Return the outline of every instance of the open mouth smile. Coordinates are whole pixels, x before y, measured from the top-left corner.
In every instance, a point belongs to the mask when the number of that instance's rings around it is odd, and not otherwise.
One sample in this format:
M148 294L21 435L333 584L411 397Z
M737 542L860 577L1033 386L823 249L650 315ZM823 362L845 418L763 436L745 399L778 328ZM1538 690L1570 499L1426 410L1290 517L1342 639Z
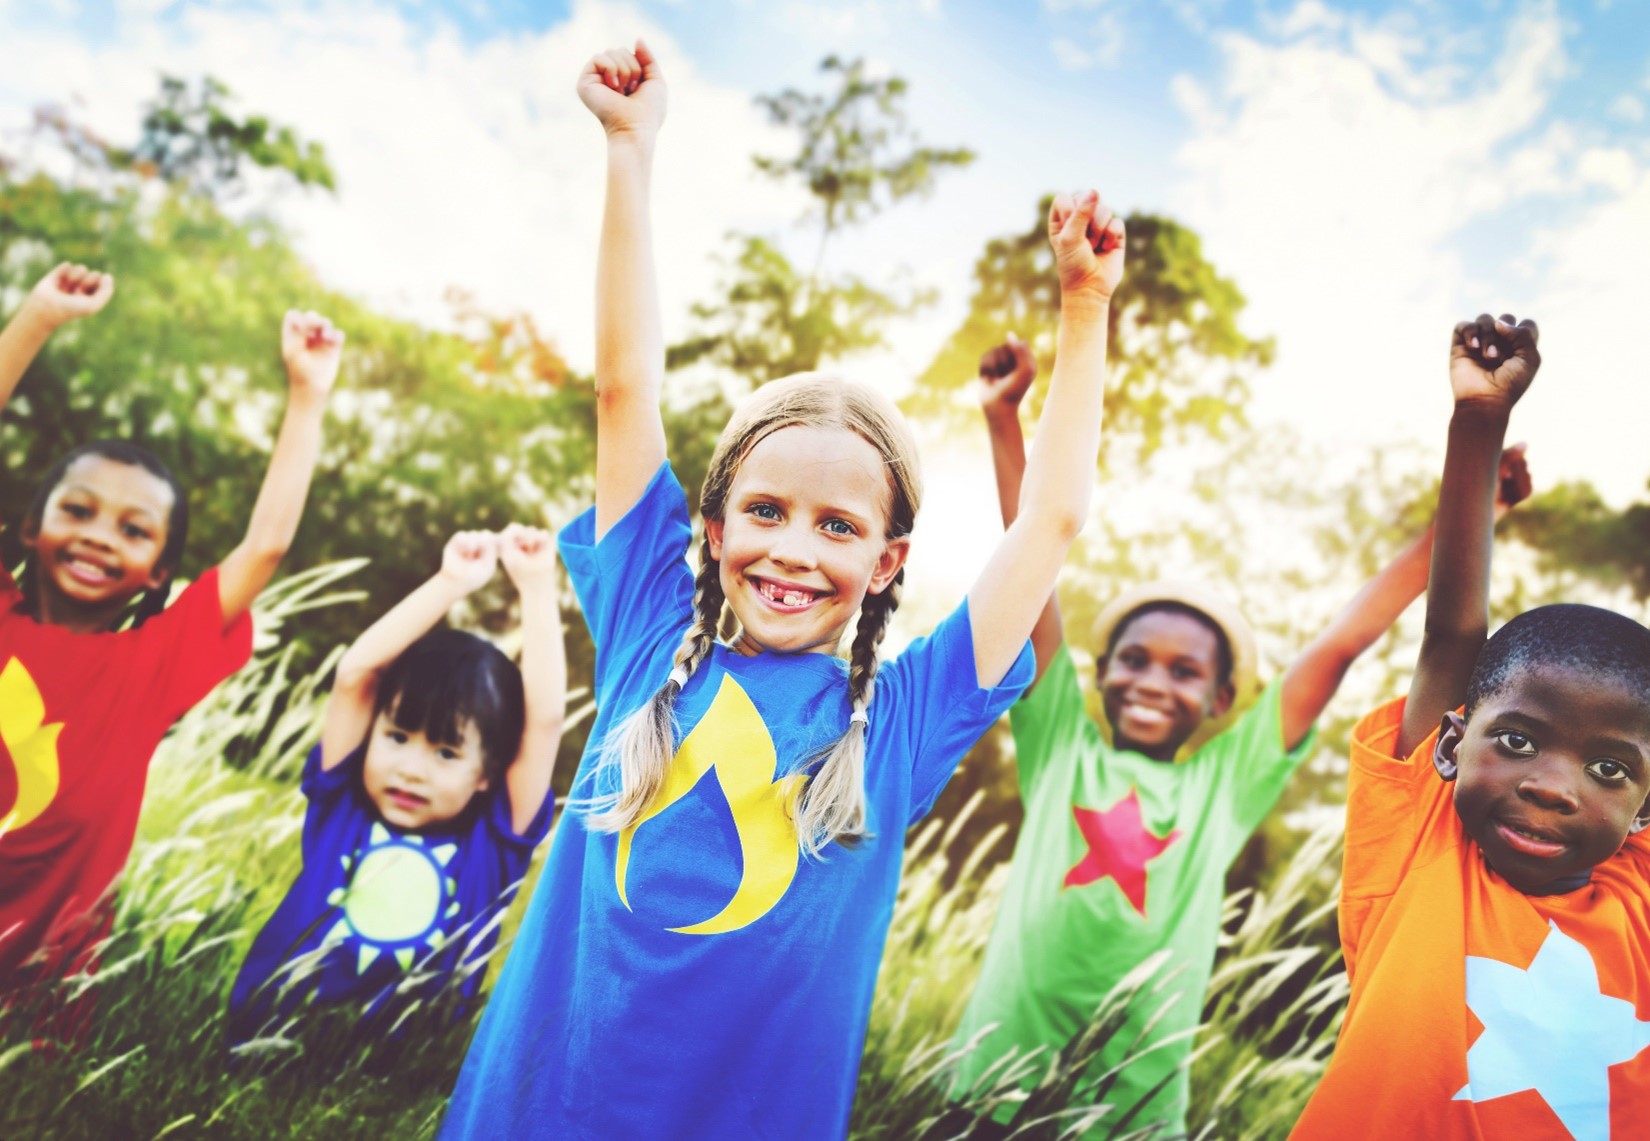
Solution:
M1163 710L1133 702L1125 702L1121 710L1123 717L1136 724L1153 728L1165 726L1171 721L1170 715Z
M119 579L121 575L119 568L105 565L94 560L64 552L58 556L58 564L76 581L87 585L100 586Z
M759 595L774 609L787 613L797 613L806 610L823 596L823 592L800 586L753 577L749 578Z
M1545 830L1517 826L1498 820L1493 822L1493 827L1500 838L1507 847L1520 854L1539 859L1551 859L1564 853L1569 846Z

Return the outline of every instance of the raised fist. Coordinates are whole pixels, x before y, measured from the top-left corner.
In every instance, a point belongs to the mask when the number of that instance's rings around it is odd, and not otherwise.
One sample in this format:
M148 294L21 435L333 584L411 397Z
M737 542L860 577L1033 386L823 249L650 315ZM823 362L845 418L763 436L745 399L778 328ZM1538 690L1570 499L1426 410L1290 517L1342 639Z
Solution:
M1525 456L1526 444L1520 443L1506 448L1501 455L1498 473L1497 494L1494 507L1495 517L1498 520L1519 503L1528 498L1532 489L1532 483Z
M1531 320L1518 321L1508 313L1497 320L1484 313L1474 321L1460 322L1453 331L1449 373L1455 403L1479 404L1510 410L1528 388L1540 366L1537 325Z
M23 306L56 328L64 323L96 314L106 306L113 294L115 283L112 275L91 270L83 266L65 262L52 269L31 291Z
M989 409L995 406L1007 409L1017 409L1030 387L1036 375L1036 362L1028 345L1011 332L1004 343L990 350L981 357L979 369L979 391L982 407Z
M578 79L576 89L580 99L595 115L609 136L628 135L651 138L665 119L668 92L662 72L655 58L642 40L638 39L633 50L618 48L597 54L585 66Z
M328 319L314 312L290 310L284 316L282 328L282 354L293 390L303 390L323 397L330 393L337 376L345 335L334 327Z
M1054 252L1061 290L1064 296L1087 294L1108 302L1120 282L1124 263L1125 232L1123 221L1102 203L1097 192L1091 189L1073 196L1057 195L1051 206L1048 223L1050 242Z
M549 531L512 522L499 535L500 559L507 573L519 590L544 582L553 583L556 565L556 552L554 538Z
M499 536L489 531L462 531L453 535L444 548L440 575L461 587L466 594L476 591L493 577L499 561Z

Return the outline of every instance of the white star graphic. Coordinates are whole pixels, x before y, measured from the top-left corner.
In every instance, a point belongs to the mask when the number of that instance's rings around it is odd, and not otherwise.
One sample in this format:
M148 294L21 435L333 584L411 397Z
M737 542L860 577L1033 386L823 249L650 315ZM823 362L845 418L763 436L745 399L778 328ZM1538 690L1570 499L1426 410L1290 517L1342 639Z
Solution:
M1633 1003L1601 994L1596 966L1587 949L1549 921L1550 930L1527 971L1487 957L1466 957L1466 1000L1485 1030L1467 1052L1468 1081L1453 1100L1485 1101L1526 1090L1536 1090L1577 1141L1610 1138L1609 1067L1632 1059L1650 1043L1650 1022L1637 1020Z

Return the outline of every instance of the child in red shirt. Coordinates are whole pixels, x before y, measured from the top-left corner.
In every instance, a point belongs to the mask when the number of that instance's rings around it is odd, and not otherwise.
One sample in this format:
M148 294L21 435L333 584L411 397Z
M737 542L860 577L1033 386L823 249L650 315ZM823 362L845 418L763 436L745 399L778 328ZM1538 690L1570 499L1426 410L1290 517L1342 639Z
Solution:
M131 850L151 754L173 722L249 658L252 635L249 606L271 577L295 533L318 453L324 404L337 374L343 335L315 313L288 312L282 328L282 350L290 381L288 407L244 541L167 606L168 589L181 559L188 509L181 485L151 453L128 441L99 441L73 450L49 471L17 531L28 560L17 582L0 568L0 856L0 993L90 967L109 918L105 897ZM8 400L29 364L58 326L100 312L114 292L112 276L64 263L36 285L0 335L0 407Z
M1650 871L1650 663L1650 630L1623 616L1586 606L1544 606L1511 620L1487 642L1487 587L1496 463L1509 412L1539 367L1534 324L1484 318L1457 326L1449 371L1456 401L1440 494L1423 645L1409 696L1369 714L1353 734L1340 923L1351 994L1336 1053L1293 1135L1299 1138L1623 1138L1643 1135L1650 1105Z

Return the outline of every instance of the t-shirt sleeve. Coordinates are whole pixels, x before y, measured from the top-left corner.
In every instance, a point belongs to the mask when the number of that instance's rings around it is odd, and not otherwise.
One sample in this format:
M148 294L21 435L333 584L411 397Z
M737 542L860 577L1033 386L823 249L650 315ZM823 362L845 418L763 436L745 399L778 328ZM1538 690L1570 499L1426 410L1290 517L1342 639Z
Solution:
M1350 971L1355 966L1367 926L1380 907L1397 892L1404 877L1417 862L1428 858L1423 851L1429 829L1449 826L1454 817L1451 787L1440 779L1431 761L1438 734L1430 734L1406 759L1394 756L1406 702L1401 698L1373 710L1358 723L1351 736L1347 799L1347 818L1340 914L1342 942Z
M1003 679L995 687L983 688L977 682L971 624L966 599L928 636L916 639L884 671L870 709L872 733L888 732L902 735L889 754L909 756L912 768L910 824L926 814L965 754L998 717L1018 698L1035 674L1035 660L1029 641ZM879 718L878 709L883 694L890 698Z
M317 743L307 755L300 782L300 790L308 802L305 818L302 841L306 856L315 850L320 835L327 827L327 820L337 812L359 782L366 747L360 746L352 750L330 769L322 769L322 747Z
M574 519L561 531L558 544L596 648L594 692L599 706L619 692L650 692L667 679L647 676L665 646L673 649L692 617L693 575L684 557L692 536L685 494L667 463L661 466L638 501L597 543L594 507Z
M132 632L141 643L140 666L154 681L154 707L168 723L175 721L206 696L219 683L242 667L251 658L253 627L250 614L243 614L225 628L219 596L217 567L193 581L173 603Z
M489 830L503 843L529 852L544 840L549 831L554 807L554 791L547 791L537 813L524 832L518 833L514 830L513 812L506 783L497 793L480 793L488 798L486 817Z
M1098 729L1088 714L1076 666L1068 647L1062 645L1049 664L1042 678L1010 709L1010 722L1015 748L1019 786L1022 798L1027 798L1042 775L1062 762L1081 756L1105 757L1105 750L1096 749L1090 742L1098 738Z
M1281 723L1282 676L1268 684L1247 711L1228 729L1206 744L1186 763L1212 766L1212 781L1222 802L1228 805L1236 845L1240 846L1272 809L1297 767L1311 753L1316 741L1315 727L1291 750L1285 747Z

